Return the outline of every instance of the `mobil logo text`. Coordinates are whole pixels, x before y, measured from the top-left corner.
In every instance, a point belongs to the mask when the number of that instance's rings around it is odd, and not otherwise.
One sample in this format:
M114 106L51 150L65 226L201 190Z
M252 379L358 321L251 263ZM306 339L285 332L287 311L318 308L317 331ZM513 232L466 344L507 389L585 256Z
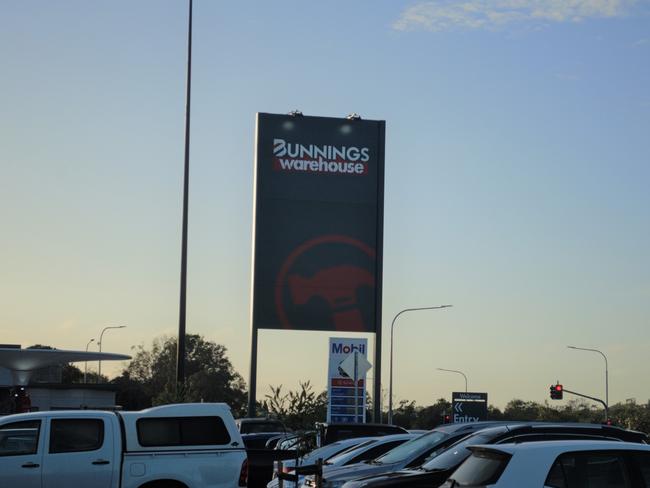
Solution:
M331 354L350 354L354 352L357 352L364 355L366 354L366 344L355 344L335 343L331 343Z

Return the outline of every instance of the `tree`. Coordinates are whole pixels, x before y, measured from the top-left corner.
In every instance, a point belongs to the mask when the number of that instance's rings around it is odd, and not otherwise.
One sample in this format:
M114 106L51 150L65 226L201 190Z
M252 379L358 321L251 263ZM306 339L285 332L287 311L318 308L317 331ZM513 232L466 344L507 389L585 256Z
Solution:
M175 337L162 337L154 340L150 351L141 346L137 347L134 357L120 377L116 378L113 382L121 386L118 396L118 402L126 409L140 408L153 405L181 402L225 402L230 406L236 416L242 413L246 402L245 381L234 369L226 354L227 350L224 346L204 339L201 335L189 334L186 337L186 384L180 389L176 383L176 359L177 341Z
M300 389L296 391L290 391L285 394L282 391L282 385L276 387L270 386L271 394L264 395L266 399L260 405L261 410L283 421L286 426L292 429L312 429L315 423L324 421L327 414L327 392L324 391L319 394L314 393L311 383L308 381L299 383Z

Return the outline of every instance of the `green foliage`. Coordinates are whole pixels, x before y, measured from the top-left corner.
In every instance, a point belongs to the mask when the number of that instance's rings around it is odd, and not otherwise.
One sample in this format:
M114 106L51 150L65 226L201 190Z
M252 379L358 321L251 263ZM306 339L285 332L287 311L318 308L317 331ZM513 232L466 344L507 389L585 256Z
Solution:
M186 339L186 385L179 389L176 384L176 361L177 341L175 337L170 338L164 337L155 339L149 351L142 346L137 347L134 358L120 376L112 382L120 386L117 401L127 409L137 409L155 405L183 402L225 402L230 406L235 416L242 414L246 401L245 383L243 379L234 369L226 355L227 350L224 346L206 340L199 335L187 334Z
M563 422L602 423L606 420L603 409L582 399L573 399L556 406L547 402L542 403L513 399L506 406L503 411L490 404L488 408L488 420L509 420ZM428 406L416 406L414 401L402 400L393 412L393 423L409 429L430 429L441 423L443 415L451 413L451 404L444 399L439 399L435 404ZM636 430L650 434L650 403L641 406L634 401L630 401L610 406L610 417L614 424L629 429Z
M271 393L264 396L266 399L261 403L260 408L265 414L270 415L283 421L286 426L294 430L307 429L313 428L315 423L325 421L327 412L327 392L324 391L319 394L314 393L311 383L308 381L299 383L300 389L296 391L290 391L286 394L282 392L282 385L276 387L270 386Z
M79 384L84 383L84 373L80 368L71 363L62 366L61 382L64 384ZM88 371L86 377L86 382L89 384L103 383L104 384L109 382L108 376L100 375L96 372Z
M435 404L426 407L416 406L414 401L401 400L398 406L393 411L393 424L401 426L410 429L424 429L429 430L438 425L443 423L443 415L451 413L451 404L443 398L437 400Z
M630 400L624 403L618 403L610 408L610 417L612 418L616 425L630 429L636 430L650 434L650 401L644 405L637 404L635 400Z

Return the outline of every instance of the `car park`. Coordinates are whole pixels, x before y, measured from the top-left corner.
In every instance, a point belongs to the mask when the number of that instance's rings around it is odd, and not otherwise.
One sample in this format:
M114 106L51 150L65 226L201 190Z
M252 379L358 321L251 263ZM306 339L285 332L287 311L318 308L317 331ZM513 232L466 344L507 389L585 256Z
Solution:
M375 442L380 437L361 437L357 438L346 439L339 441L314 449L297 459L288 459L275 463L273 480L271 480L267 486L277 486L278 482L277 477L277 473L280 469L285 473L289 473L293 472L296 465L301 466L312 465L316 463L318 459L327 461L331 458L343 453L347 453L362 444Z
M319 458L324 460L323 467L324 474L329 470L338 467L362 462L378 456L417 436L413 434L394 434L380 437L348 439L331 444L315 450L303 457L300 464L303 466L315 463ZM353 444L339 452L327 457L323 456L331 446L341 446L347 444ZM283 464L283 470L288 473L292 472L295 465L295 463L290 460ZM267 485L270 488L278 487L278 481L275 479ZM299 484L303 483L304 479L300 478Z
M362 477L391 472L408 467L421 465L424 461L470 433L492 426L503 424L499 422L477 422L462 424L448 424L439 426L425 434L417 437L372 460L351 465L339 467L328 471L324 481L324 487L336 487L341 486L348 481ZM315 487L315 477L308 476L305 480L304 486Z
M488 445L470 446L471 454L441 487L448 488L477 487L510 488L532 487L561 488L642 488L650 486L650 446L624 442L572 441L549 441L523 444Z
M528 424L504 425L488 428L474 433L462 439L417 469L407 469L374 476L368 476L352 480L345 484L344 488L384 488L391 487L434 488L441 485L471 453L469 446L477 444L529 443L556 440L577 440L607 441L613 444L628 442L643 444L648 441L645 434L614 427L595 424L558 424L532 423Z

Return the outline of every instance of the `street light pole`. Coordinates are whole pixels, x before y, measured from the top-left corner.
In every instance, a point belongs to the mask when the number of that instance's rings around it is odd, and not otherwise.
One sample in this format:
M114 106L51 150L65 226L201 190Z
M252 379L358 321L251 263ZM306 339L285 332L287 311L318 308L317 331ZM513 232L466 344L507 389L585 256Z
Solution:
M465 391L467 394L468 388L468 381L467 377L463 372L456 370L447 369L441 368L436 368L437 370L442 371L455 373L459 374L463 376L465 381Z
M84 376L84 384L88 383L87 382L87 360L85 361ZM85 351L88 352L89 345L96 340L93 338L89 340L86 346L86 347Z
M388 423L392 425L393 410L392 406L393 396L393 348L394 326L397 319L400 315L407 312L429 310L439 309L452 307L452 305L441 305L441 306L410 308L402 310L395 315L391 323L390 346L390 356L389 379L389 400Z
M606 355L602 351L595 349L578 347L569 345L567 348L578 350L586 351L595 352L601 355L605 361L605 379L606 397L605 402L608 410L609 403L608 400L608 361Z
M113 329L119 329L127 327L125 326L107 326L101 331L100 336L98 343L100 354L102 351L102 341L103 335L106 330ZM101 377L101 360L100 358L98 365L98 375L97 382L99 382Z

